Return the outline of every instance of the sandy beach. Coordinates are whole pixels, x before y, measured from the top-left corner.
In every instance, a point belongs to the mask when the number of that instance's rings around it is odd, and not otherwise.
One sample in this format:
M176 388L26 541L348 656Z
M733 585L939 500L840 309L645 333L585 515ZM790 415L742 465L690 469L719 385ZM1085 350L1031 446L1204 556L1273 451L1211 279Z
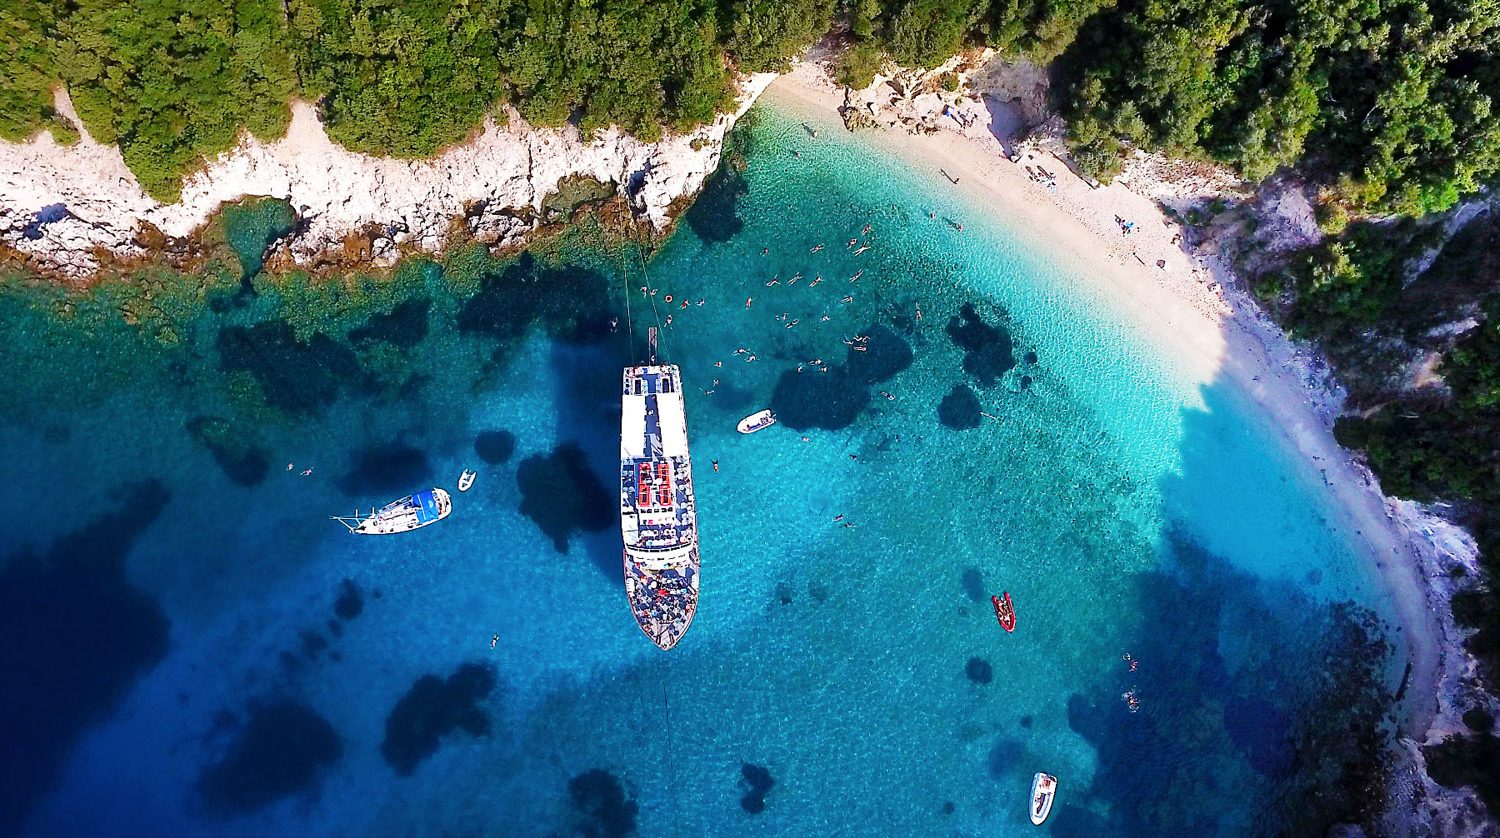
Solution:
M1314 353L1291 343L1242 290L1227 267L1184 251L1180 225L1167 217L1152 200L1117 183L1094 189L1054 156L1035 150L1015 164L1006 157L1007 146L990 131L991 119L975 101L973 119L966 128L945 117L936 133L916 134L898 123L866 131L873 142L898 154L1002 215L1008 223L1034 231L1055 243L1058 257L1071 261L1075 273L1095 282L1132 318L1150 327L1186 371L1203 382L1229 381L1263 409L1286 443L1318 467L1344 518L1333 524L1359 534L1399 613L1385 616L1402 627L1410 667L1402 733L1421 742L1438 711L1438 686L1444 659L1422 569L1417 534L1396 515L1370 474L1334 441L1331 424L1341 410L1342 394L1330 387ZM818 64L810 60L772 84L765 94L767 103L836 116L845 97ZM1053 175L1056 188L1049 188L1028 174L1028 169ZM1130 236L1123 235L1116 217L1135 222Z

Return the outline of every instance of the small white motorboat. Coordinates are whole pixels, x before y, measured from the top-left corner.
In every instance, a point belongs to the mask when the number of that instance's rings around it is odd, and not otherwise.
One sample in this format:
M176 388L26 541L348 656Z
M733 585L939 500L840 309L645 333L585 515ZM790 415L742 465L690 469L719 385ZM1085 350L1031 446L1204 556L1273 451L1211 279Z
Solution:
M743 434L753 433L775 424L777 419L771 409L765 409L741 419L737 426L737 430Z
M1034 774L1030 798L1030 817L1033 825L1041 825L1049 815L1054 801L1057 789L1057 780L1054 776L1041 772Z
M467 469L462 472L458 482L458 488L460 492L465 492L472 486L477 474L475 471Z

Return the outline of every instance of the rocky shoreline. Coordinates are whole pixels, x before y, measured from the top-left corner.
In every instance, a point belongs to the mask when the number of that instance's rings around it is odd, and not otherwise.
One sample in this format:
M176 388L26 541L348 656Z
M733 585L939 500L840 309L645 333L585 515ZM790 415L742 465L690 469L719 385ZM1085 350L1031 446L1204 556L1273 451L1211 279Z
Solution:
M348 251L353 236L359 260L381 268L412 252L437 254L461 237L502 248L520 246L544 224L546 203L571 183L594 195L614 195L626 202L632 214L657 231L666 229L685 200L694 195L717 166L726 134L776 76L761 73L742 80L736 109L697 129L647 144L612 127L587 138L570 126L560 129L532 127L512 110L504 126L491 119L472 140L424 161L379 158L346 150L329 138L312 104L295 102L287 136L269 143L248 137L186 179L179 202L164 205L146 195L129 171L117 146L96 143L82 127L64 90L56 91L56 110L79 128L79 142L61 146L45 131L25 143L0 142L0 245L39 271L75 280L87 279L108 263L146 258L168 241L192 237L224 204L258 196L287 200L299 218L298 230L286 245L295 264L308 267Z

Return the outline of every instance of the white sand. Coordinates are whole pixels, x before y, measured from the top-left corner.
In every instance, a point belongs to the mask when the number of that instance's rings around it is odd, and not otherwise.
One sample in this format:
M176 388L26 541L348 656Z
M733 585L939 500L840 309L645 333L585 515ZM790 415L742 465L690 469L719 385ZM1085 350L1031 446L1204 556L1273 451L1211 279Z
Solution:
M991 134L989 114L975 104L977 118L966 130L949 118L936 121L943 128L933 134L914 134L891 118L877 119L888 126L867 133L877 145L894 150L949 189L939 170L960 180L956 187L1005 218L1006 222L1041 234L1056 244L1055 253L1074 262L1075 273L1101 285L1126 314L1149 326L1189 374L1204 382L1228 380L1262 408L1291 448L1318 465L1345 518L1334 525L1359 532L1398 612L1390 616L1401 626L1412 668L1404 733L1422 741L1437 708L1438 679L1443 659L1411 530L1397 525L1376 485L1335 441L1330 427L1342 404L1339 395L1323 387L1315 355L1293 345L1244 293L1225 289L1240 287L1223 265L1202 264L1174 240L1181 226L1169 221L1153 201L1117 184L1093 189L1053 156L1035 152L1018 164L1004 158L1001 141ZM816 63L808 62L774 82L765 95L768 102L835 114L845 98ZM1026 167L1043 168L1057 178L1055 192L1028 178ZM1115 216L1135 221L1136 231L1127 237L1121 233ZM1167 270L1155 266L1165 259Z

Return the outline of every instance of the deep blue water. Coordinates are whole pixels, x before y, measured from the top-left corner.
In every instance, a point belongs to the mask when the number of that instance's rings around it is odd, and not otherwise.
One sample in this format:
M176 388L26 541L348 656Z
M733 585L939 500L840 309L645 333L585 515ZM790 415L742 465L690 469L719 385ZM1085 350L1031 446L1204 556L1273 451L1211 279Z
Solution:
M11 512L0 566L1 692L0 831L46 835L271 834L1030 834L1025 796L1035 770L1062 779L1052 832L1125 835L1302 833L1350 813L1352 775L1401 675L1381 592L1351 533L1339 532L1316 477L1229 386L1190 378L1045 247L938 189L936 174L911 169L829 128L815 144L794 115L765 108L740 138L744 166L727 166L673 237L648 259L587 226L510 263L470 256L405 266L394 278L322 283L262 276L242 290L239 266L199 278L150 276L74 298L14 285L0 297L0 334L11 355L0 422L0 499ZM619 374L652 322L687 380L704 574L699 614L683 643L662 654L635 627L623 595L611 476L616 470ZM465 466L480 474L445 522L398 538L355 538L327 518L435 485L451 488ZM1003 589L1015 598L1019 628L1009 637L997 628L987 597ZM770 404L783 424L744 438L734 422ZM236 244L271 236L258 214Z

